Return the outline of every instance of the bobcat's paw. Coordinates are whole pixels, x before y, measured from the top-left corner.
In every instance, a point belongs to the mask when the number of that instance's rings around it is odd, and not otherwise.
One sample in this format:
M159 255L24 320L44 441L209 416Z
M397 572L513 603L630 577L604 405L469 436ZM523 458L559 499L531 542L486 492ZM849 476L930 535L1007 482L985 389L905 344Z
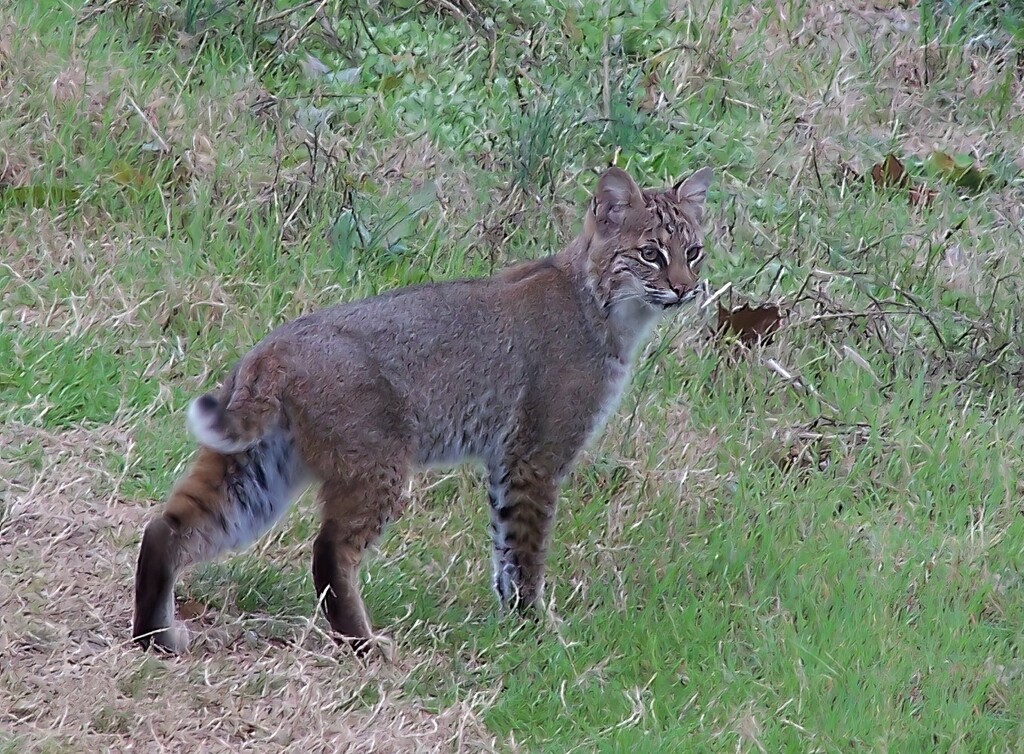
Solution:
M153 648L165 652L173 654L182 654L187 650L189 642L189 633L185 624L180 621L174 621L171 626L134 637L136 642L145 649Z
M374 653L379 657L389 664L394 664L396 657L396 645L393 639L386 635L382 634L376 634L370 640L369 651Z
M367 638L338 637L339 643L343 642L349 645L357 657L364 660L374 659L381 659L390 664L394 663L396 654L395 643L389 636L382 634L375 634Z

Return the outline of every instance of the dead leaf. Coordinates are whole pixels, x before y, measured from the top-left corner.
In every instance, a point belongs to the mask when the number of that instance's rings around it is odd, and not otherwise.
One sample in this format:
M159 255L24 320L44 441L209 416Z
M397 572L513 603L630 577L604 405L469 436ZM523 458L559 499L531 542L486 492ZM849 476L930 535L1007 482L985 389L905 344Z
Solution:
M51 94L54 100L59 103L67 102L78 98L80 91L84 85L85 75L82 68L73 64L57 75L51 85Z
M319 79L331 72L331 68L316 57L310 53L306 53L304 57L299 59L299 65L306 77L310 79Z
M202 176L212 175L217 165L217 155L212 142L205 134L197 130L193 135L192 148L184 153L185 159L192 172Z
M734 333L741 342L748 346L752 346L760 342L766 344L770 342L774 334L780 327L784 316L779 306L767 304L752 308L747 304L727 311L719 302L718 309L718 334Z
M952 244L946 249L940 266L944 270L946 279L942 282L946 288L964 293L970 293L972 289L971 273L968 257L959 244Z
M938 194L937 190L929 188L920 184L910 186L908 193L908 201L911 206L929 206L934 199Z
M659 104L663 101L664 97L659 71L655 65L651 64L642 79L642 83L644 91L644 96L639 105L639 109L644 112L651 113L656 111Z
M790 445L773 454L773 461L783 472L798 471L809 471L813 470L824 471L832 464L831 449L819 438L808 439L798 438Z
M889 154L882 163L876 164L872 169L871 173L874 184L880 188L898 187L903 188L909 184L909 178L903 164L894 155Z
M325 74L323 79L331 84L354 85L359 83L361 74L361 66L356 66Z
M15 37L17 32L14 22L8 21L0 31L0 61L6 62L12 58L12 41Z
M850 183L858 183L862 180L860 174L847 162L844 161L839 163L838 173L841 180Z
M191 599L186 599L179 607L178 611L179 617L183 620L194 620L204 615L207 611L207 606L197 600Z
M113 169L111 175L114 182L122 186L130 186L138 188L144 188L147 182L147 177L142 173L124 161L117 161L112 166Z
M883 189L892 188L908 189L908 203L912 206L928 206L939 193L935 190L913 182L903 163L894 154L888 154L882 162L875 165L871 171L872 180L875 187Z

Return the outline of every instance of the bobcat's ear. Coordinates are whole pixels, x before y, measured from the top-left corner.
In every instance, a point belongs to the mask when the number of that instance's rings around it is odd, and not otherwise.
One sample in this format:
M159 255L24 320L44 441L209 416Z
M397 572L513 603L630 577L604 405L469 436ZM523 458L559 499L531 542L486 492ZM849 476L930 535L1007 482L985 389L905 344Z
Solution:
M687 178L680 181L673 187L672 192L677 202L681 204L690 204L697 212L698 216L702 218L707 192L714 175L711 167L705 167L700 169Z
M621 227L628 210L632 208L642 209L644 205L643 197L640 189L630 175L619 167L610 167L600 177L591 205L590 218L601 231L615 230Z

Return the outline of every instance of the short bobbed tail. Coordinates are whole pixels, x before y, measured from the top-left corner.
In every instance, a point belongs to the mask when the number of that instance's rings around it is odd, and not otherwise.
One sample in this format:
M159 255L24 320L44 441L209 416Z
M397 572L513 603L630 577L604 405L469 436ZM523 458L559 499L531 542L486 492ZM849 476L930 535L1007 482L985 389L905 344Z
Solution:
M222 418L223 412L214 394L207 393L193 401L189 406L186 419L188 428L200 445L221 453L228 454L240 453L252 446L258 438L248 438L232 436L224 425Z
M190 405L187 414L187 426L200 445L222 454L236 454L246 451L281 423L281 398L284 371L272 352L255 352L247 355L232 373L218 393L207 393L194 400Z

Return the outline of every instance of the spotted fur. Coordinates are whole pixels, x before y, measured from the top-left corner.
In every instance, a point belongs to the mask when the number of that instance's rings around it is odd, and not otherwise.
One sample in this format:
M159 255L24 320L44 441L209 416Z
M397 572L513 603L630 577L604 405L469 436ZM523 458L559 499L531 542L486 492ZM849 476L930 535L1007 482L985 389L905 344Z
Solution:
M323 523L313 546L313 580L333 632L363 650L374 634L359 592L358 570L366 550L404 507L407 478L416 466L476 461L487 467L495 588L502 606L528 608L542 598L546 553L560 487L586 443L597 435L625 387L636 351L660 316L694 297L702 253L700 224L711 171L706 168L667 190L642 192L626 172L612 167L601 176L578 238L557 255L507 269L490 278L411 287L303 316L278 328L241 359L216 392L197 398L188 412L189 425L202 447L190 469L174 488L164 511L146 527L137 564L134 637L143 644L181 652L188 638L174 620L173 586L183 568L250 544L279 519L296 493L310 481L316 484Z

